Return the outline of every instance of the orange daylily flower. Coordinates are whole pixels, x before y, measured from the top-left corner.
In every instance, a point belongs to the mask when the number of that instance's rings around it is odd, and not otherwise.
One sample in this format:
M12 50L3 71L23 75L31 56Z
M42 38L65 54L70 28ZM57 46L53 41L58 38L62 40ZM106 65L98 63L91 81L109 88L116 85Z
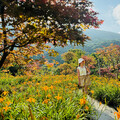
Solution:
M89 110L89 107L87 106L84 107L86 108L84 109Z
M45 99L42 103L42 104L46 103L45 104L49 103L47 102L51 100L50 99Z
M118 109L117 107L118 112L114 112L114 116L116 114L117 115L117 119L119 120L120 118L120 105Z
M86 102L85 98L81 98L83 99L80 99L80 105L84 105Z
M94 91L92 90L91 89L91 93L94 94Z
M42 89L46 91L50 88L48 86L46 86L42 87Z
M103 104L101 103L103 102L99 102L99 105Z
M35 80L32 81L35 82Z
M41 83L36 83L36 85L39 85Z
M63 98L59 96L59 93L57 97L56 95L55 97L58 101L59 100Z
M3 95L7 95L8 93L8 91L4 91L3 94Z
M77 120L80 116L81 115L77 114L76 118Z
M50 89L53 89L53 85L52 86L51 84Z
M38 88L36 91L39 92Z
M49 95L48 93L47 97L51 97L50 93Z
M10 109L12 108L7 106L2 108L6 111L9 109Z
M3 102L4 99L2 98L0 98L0 102Z
M5 103L9 106L11 103L12 102L8 101Z
M30 98L26 100L31 103L31 102L35 102L36 100L34 98Z

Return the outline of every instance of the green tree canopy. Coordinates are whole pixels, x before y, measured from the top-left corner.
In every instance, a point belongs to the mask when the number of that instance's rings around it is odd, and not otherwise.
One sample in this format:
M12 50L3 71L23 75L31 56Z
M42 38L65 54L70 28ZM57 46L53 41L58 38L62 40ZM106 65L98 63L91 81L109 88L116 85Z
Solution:
M76 54L77 58L80 58L82 56L80 55L85 55L85 51L84 51L80 49L71 49L68 51L70 51Z
M70 63L75 61L76 55L75 53L71 52L67 51L69 52L66 52L61 55L64 61L68 63L69 65Z
M62 63L64 64L61 64L58 66L56 71L57 73L58 75L58 73L66 75L69 74L74 74L74 71L73 66L67 63Z

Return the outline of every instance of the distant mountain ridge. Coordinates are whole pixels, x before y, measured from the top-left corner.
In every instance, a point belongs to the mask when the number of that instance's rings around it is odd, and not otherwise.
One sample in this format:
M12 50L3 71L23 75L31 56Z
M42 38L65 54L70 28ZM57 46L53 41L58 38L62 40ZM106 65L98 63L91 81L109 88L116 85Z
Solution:
M101 39L102 41L104 37L104 40L120 40L120 34L118 33L111 32L107 31L97 30L89 29L91 30L86 30L84 33L89 36L90 36L92 40L95 40L96 39L100 41Z
M89 29L91 30L87 30L83 33L87 33L86 34L91 36L91 38L99 38L97 37L102 38L101 34L102 35L103 35L107 41L107 39L113 40L111 39L120 39L120 34L119 33L109 32L110 31L97 30ZM94 35L94 33L95 33L95 34Z
M90 29L92 30L88 30L84 31L84 34L88 35L91 39L92 40L87 40L87 42L85 42L85 44L84 49L80 44L79 46L75 46L72 44L73 45L68 44L68 46L63 47L65 48L61 47L54 47L51 43L49 44L51 47L53 49L58 52L59 52L59 56L55 57L52 57L48 56L48 55L45 51L45 55L48 60L53 59L54 59L62 63L64 62L61 58L61 54L63 54L63 53L68 51L70 49L81 49L87 52L86 53L86 54L90 54L96 51L96 48L102 48L102 46L108 46L112 43L115 44L120 45L120 34L115 33L106 31L96 30Z
M91 38L91 40L88 40L85 44L85 50L88 54L97 51L94 49L98 48L101 48L103 46L108 46L112 43L115 44L120 45L120 34L119 33L107 32L109 31L96 30L90 29L92 30L85 30L87 31L83 32ZM89 47L90 50L88 50Z

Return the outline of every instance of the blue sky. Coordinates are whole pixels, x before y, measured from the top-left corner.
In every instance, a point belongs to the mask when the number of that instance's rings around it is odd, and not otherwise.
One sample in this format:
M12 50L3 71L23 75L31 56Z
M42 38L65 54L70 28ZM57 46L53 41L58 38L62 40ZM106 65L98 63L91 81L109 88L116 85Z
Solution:
M99 30L109 31L117 33L120 33L120 0L91 0L89 1L93 2L94 7L93 10L96 10L94 11L99 12L98 18L101 19L105 20L104 21L103 26L102 24L98 30L101 29Z

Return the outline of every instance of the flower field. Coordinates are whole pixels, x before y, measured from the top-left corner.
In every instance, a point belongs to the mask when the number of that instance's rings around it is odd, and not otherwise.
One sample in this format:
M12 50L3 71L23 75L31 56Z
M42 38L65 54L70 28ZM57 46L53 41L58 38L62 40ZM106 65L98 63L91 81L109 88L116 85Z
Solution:
M87 102L86 95L81 94L78 94L79 90L77 86L78 80L77 75L58 75L52 76L54 75L28 76L18 76L14 77L8 74L0 74L1 78L0 83L0 120L16 120L14 119L21 120L62 120L60 119L67 120L87 120L93 118L94 115L97 115L93 106L92 107L88 100ZM99 100L101 104L101 102L113 107L118 110L119 110L120 100L120 81L113 79L108 80L107 78L94 76L90 75L92 83L90 87L89 88L89 95L94 98ZM117 115L119 119L119 111L114 114L118 114Z
M91 76L92 85L91 85L89 89L90 89L89 92L90 90L89 94L96 99L104 103L105 103L110 106L115 108L116 110L120 105L120 81L117 79L110 79L103 77L99 77L92 75L94 76Z
M14 119L21 120L82 120L89 119L96 113L94 109L89 102L89 101L86 100L86 96L81 93L81 95L78 95L77 78L77 76L69 75L60 75L52 76L48 75L44 76L31 76L33 77L27 76L21 76L13 77L7 74L1 74L0 87L0 120L8 120L6 119L12 120L16 120Z

